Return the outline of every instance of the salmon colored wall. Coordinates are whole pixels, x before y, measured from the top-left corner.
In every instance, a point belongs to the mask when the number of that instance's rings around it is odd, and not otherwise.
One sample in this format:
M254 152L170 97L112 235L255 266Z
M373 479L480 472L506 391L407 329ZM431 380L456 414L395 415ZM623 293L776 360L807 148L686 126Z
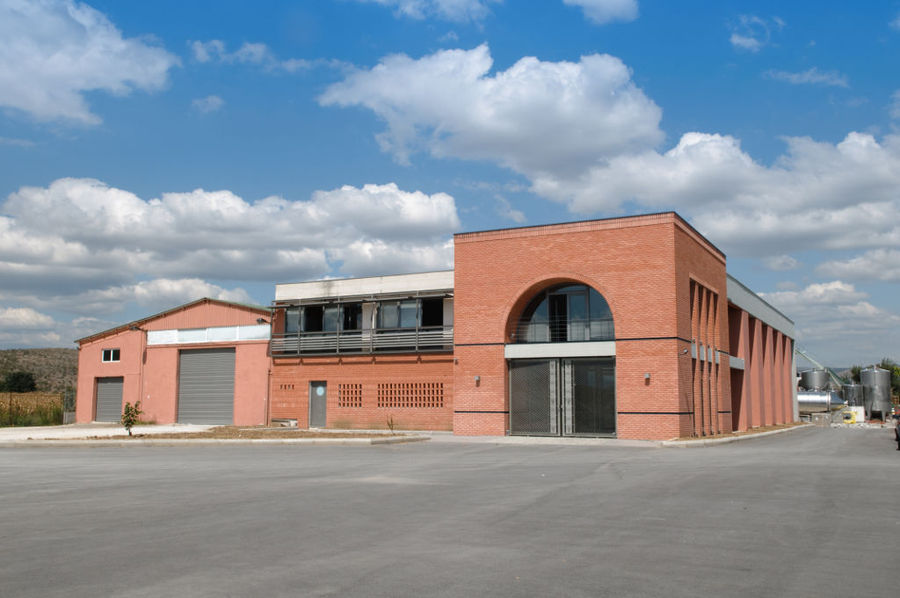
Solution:
M83 423L94 421L96 406L96 378L123 376L123 403L142 401L143 419L160 423L174 423L177 419L177 396L179 351L183 349L204 349L222 347L235 347L235 385L234 424L239 425L260 425L266 423L266 407L269 362L267 341L255 341L146 346L145 330L161 330L179 328L199 328L244 325L256 325L259 317L269 319L267 310L253 310L232 305L209 302L194 304L152 320L141 322L138 330L127 329L84 342L79 349L79 362L76 404L76 422ZM101 363L101 351L108 348L120 348L120 363Z
M107 377L123 377L123 402L135 403L141 396L140 384L143 350L143 332L126 330L83 345L79 348L78 361L78 373L76 395L76 422L85 423L93 421L96 413L96 378ZM120 362L102 363L102 350L120 348Z
M259 317L269 320L269 310L253 310L232 305L211 302L191 305L184 308L143 323L141 327L148 330L184 329L244 325L256 325Z
M307 428L309 424L309 382L322 380L327 383L326 428L386 429L389 416L398 429L451 430L452 418L454 400L453 355L361 355L337 357L312 357L277 359L273 361L270 391L270 419L296 419L299 427ZM443 383L443 407L411 408L378 407L377 400L378 383L420 383ZM339 406L339 384L362 384L362 406Z

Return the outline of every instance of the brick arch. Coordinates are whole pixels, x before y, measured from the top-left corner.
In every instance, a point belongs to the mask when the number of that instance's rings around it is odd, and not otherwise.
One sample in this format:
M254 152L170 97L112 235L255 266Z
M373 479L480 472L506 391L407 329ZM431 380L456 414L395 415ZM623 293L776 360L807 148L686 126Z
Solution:
M600 294L607 302L613 319L614 326L617 319L617 308L614 301L605 285L593 278L574 273L568 272L564 273L544 274L526 283L514 297L508 301L504 307L506 318L503 333L504 343L512 343L512 334L515 330L522 313L530 301L539 293L549 288L563 284L582 284L592 288Z

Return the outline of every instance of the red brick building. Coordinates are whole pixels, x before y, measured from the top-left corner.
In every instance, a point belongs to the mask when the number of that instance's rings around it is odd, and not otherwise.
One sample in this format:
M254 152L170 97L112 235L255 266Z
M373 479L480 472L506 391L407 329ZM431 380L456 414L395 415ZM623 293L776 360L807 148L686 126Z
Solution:
M261 424L283 421L303 427L451 430L462 435L556 435L659 439L709 435L796 420L792 322L726 273L726 256L675 213L670 213L457 234L453 271L278 284L271 311L204 300L80 340L78 421L117 419L123 401L142 399L146 412L158 422ZM107 394L118 384L118 394L111 402ZM210 371L219 383L202 378Z
M796 420L793 374L793 323L726 273L726 256L674 212L641 216L459 234L455 236L454 271L277 285L274 305L270 418L295 421L301 427L446 429L458 434L582 435L653 439L704 435Z

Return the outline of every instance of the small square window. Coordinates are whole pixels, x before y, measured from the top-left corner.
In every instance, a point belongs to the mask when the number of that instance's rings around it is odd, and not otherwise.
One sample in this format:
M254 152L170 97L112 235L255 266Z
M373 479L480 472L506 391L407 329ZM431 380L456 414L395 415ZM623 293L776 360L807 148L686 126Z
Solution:
M116 348L117 349L102 349L102 362L120 362L120 349Z

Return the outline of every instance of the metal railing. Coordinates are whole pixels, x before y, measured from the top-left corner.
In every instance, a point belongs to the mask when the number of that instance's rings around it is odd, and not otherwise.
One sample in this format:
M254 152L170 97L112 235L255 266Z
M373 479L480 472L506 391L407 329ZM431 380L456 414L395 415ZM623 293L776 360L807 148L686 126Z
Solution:
M436 326L410 329L380 329L326 332L306 332L273 334L270 343L271 354L276 357L298 355L394 352L449 352L453 350L453 326Z
M517 324L514 342L519 343L601 341L614 340L614 328L612 319L595 320L554 318L546 321L522 320Z

